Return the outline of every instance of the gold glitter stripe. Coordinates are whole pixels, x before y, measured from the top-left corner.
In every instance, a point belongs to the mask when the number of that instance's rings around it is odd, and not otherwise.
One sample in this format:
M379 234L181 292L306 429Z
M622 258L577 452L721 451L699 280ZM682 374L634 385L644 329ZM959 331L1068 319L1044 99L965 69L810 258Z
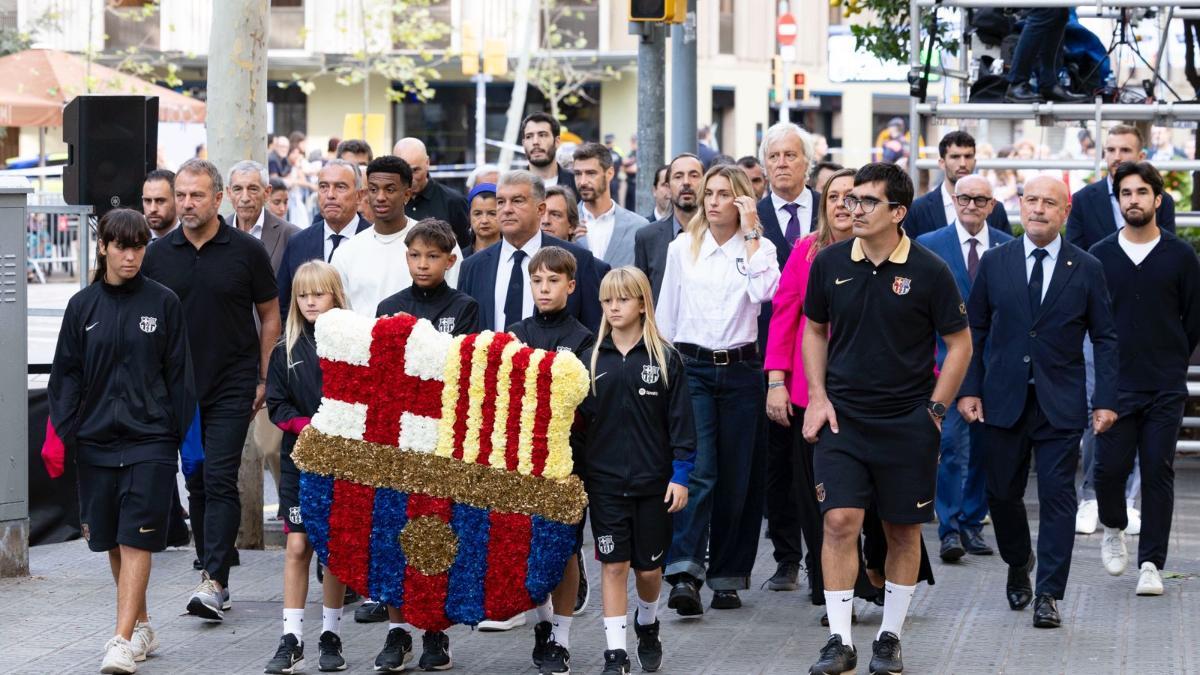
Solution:
M421 493L496 511L536 515L560 522L574 524L582 519L587 500L582 483L576 475L554 480L500 470L484 465L467 463L426 453L403 451L396 447L324 434L310 426L301 434L293 451L293 460L302 470L368 485L412 493Z

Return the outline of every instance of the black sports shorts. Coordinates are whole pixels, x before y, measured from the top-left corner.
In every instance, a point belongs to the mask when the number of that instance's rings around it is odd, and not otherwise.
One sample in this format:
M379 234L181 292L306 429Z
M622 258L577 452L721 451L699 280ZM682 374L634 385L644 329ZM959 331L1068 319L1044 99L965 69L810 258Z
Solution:
M124 545L153 552L165 550L167 540L169 515L172 507L172 496L176 490L176 466L172 464L141 462L121 467L100 466L80 463L78 467L78 489L80 504L80 521L82 534L92 551L103 552Z

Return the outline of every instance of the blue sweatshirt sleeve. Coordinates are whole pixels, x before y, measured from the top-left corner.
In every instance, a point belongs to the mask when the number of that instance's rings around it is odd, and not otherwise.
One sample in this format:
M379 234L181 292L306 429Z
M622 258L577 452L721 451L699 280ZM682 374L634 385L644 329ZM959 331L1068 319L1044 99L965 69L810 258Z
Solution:
M668 359L670 363L668 374L670 388L668 417L669 431L673 453L673 468L671 482L685 486L689 485L689 478L695 463L697 439L690 393L682 362L677 353L671 351Z

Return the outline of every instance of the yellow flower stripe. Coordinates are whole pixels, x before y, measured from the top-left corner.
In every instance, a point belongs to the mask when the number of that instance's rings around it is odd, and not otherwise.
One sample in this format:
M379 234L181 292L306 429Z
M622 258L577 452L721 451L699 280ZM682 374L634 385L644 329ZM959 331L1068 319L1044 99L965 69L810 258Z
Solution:
M488 348L496 334L491 331L486 331L476 336L471 361L471 370L468 383L469 391L468 420L463 445L462 462L467 463L475 463L479 453L480 431L482 420L482 402L487 393L484 386L484 374L487 364Z
M505 347L502 353L502 359L497 372L496 410L491 437L492 451L489 461L490 466L502 470L506 470L507 422L510 404L510 388L513 366L513 356L525 346L517 340L512 340Z
M551 366L551 419L547 430L548 454L542 476L551 479L561 479L571 474L573 467L570 443L570 430L574 420L575 409L587 395L589 384L588 372L579 359L569 352L562 352L557 354Z
M455 413L459 389L459 384L461 367L460 352L465 336L459 336L454 338L448 351L444 369L444 384L442 394L442 403L441 416L438 428L438 441L435 454L444 457L451 457L453 452L454 428L456 419Z
M549 355L546 351L537 350L530 356L530 363L526 373L524 393L521 403L520 443L518 450L518 473L525 475L532 475L532 460L533 432L537 407L537 378L541 361Z

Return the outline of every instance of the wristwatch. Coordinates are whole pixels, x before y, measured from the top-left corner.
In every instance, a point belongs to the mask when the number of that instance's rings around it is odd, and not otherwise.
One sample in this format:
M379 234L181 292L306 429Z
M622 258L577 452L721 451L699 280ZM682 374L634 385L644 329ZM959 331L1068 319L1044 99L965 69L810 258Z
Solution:
M761 238L761 234L757 231L755 231L748 234L744 235L744 240L747 241L756 240Z
M927 404L927 409L930 414L939 419L943 419L947 412L947 407L945 404L938 401L931 400Z

